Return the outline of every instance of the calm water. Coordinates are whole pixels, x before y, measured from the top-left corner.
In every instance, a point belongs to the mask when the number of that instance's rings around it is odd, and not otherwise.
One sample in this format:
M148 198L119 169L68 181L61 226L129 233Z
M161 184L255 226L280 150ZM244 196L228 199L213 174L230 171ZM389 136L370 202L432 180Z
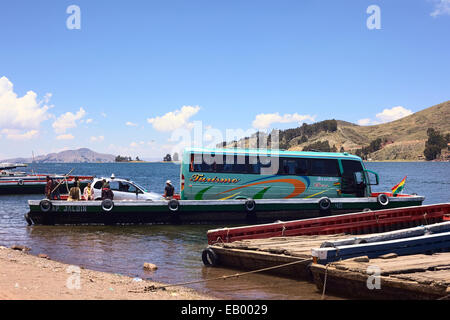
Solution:
M28 211L27 199L42 199L40 195L32 196L0 196L0 245L9 246L16 244L22 244L32 248L32 254L46 253L55 260L99 270L139 277L167 283L175 283L209 278L236 273L235 269L205 268L201 260L201 253L207 244L206 230L222 226L116 226L52 227L38 226L28 227L22 216ZM381 186L377 186L373 191L387 191L407 176L405 193L417 193L426 197L425 204L450 202L450 163L396 163L366 163L367 168L380 174ZM320 299L320 294L312 283L287 279L266 275L256 274L235 279L223 280L192 285L192 288L223 298L232 299ZM26 169L41 173L53 173L64 174L75 168L73 174L85 175L110 176L113 172L116 176L129 178L153 191L163 193L164 184L167 179L171 179L175 186L179 186L179 166L174 164L154 163L150 164L34 164ZM159 266L158 270L152 273L141 270L144 262L150 262Z

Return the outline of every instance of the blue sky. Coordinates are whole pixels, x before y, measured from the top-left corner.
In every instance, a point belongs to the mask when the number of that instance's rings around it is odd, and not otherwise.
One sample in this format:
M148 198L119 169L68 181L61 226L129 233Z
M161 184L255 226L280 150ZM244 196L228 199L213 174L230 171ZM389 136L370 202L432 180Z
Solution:
M294 127L302 123L335 118L366 125L388 121L448 100L450 89L450 38L450 0L427 0L267 1L263 0L117 1L19 1L0 2L0 29L2 46L0 52L0 159L46 153L80 147L88 147L99 152L154 158L173 151L177 136L191 134L195 121L201 121L204 140L218 131L226 138L226 129L250 130ZM81 12L81 30L69 30L65 21L72 15L65 12L70 5L77 5ZM380 7L381 29L368 29L366 22L371 15L366 12L371 4Z

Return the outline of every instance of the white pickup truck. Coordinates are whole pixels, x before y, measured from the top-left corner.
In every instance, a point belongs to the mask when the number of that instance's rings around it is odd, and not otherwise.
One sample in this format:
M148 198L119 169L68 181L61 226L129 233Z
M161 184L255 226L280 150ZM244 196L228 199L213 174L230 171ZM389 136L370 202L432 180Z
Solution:
M102 192L103 180L106 180L109 184L112 191L114 195L114 200L164 200L163 196L153 192L149 192L144 188L130 180L115 178L113 174L110 178L95 178L92 183L92 187L93 195L95 200L100 200Z

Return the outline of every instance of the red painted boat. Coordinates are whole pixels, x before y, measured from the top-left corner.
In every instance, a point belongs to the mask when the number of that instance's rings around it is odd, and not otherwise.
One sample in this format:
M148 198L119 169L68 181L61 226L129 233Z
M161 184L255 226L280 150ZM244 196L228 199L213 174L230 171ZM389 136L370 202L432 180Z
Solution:
M346 233L351 234L361 234L381 232L405 228L419 225L442 222L445 218L450 220L450 203L429 205L371 211L324 217L286 222L277 222L268 224L230 228L215 229L207 232L208 243L211 245L220 242L228 243L241 240L252 239L261 239L275 237L279 237L307 235L322 235Z

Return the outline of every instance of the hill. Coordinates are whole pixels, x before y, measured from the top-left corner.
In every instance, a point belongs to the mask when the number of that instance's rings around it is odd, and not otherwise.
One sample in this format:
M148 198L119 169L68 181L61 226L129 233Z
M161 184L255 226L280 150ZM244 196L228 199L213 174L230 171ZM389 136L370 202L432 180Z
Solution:
M322 146L328 142L331 151L337 151L344 150L351 153L359 153L358 149L367 148L372 151L366 157L374 160L424 160L423 152L427 138L427 128L433 128L444 134L450 133L450 100L398 120L392 122L370 126L362 126L340 120L328 120L287 130L279 130L280 148L284 149L301 151L308 147ZM247 147L256 141L257 135L252 136L239 141L225 144L226 147L233 147L237 145ZM368 148L372 145L377 145L377 148Z
M77 150L68 150L57 153L53 153L45 155L38 156L34 158L34 162L39 163L81 163L104 162L114 162L115 158L114 155L98 153L86 148L82 148ZM17 158L13 159L8 159L1 162L28 163L33 162L33 158Z

